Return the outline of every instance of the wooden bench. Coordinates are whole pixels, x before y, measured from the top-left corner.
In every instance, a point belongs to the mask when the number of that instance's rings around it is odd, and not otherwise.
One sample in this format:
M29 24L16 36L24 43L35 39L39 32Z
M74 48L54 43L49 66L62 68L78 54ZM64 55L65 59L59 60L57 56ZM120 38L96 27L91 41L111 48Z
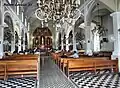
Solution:
M29 56L25 55L24 57L20 56L16 57L11 57L7 59L1 59L0 62L0 68L2 68L0 71L1 76L5 77L3 78L6 79L10 76L16 76L21 75L19 76L28 75L33 75L37 76L38 70L38 60L39 56L37 55L33 56Z
M85 70L89 71L90 70L95 72L96 74L96 70L99 70L108 69L116 71L114 72L118 71L118 61L116 60L82 60L84 61L78 60L68 60L67 65L67 74L69 77L69 72L72 71L81 71Z
M91 61L96 60L105 60L109 58L106 57L82 57L78 58L77 59L75 58L59 58L59 67L63 70L61 71L66 71L63 69L67 66L67 62L70 60L74 60L87 61L85 60L89 61L93 60Z
M26 55L13 55L3 59L7 60L5 59L9 60L11 59L14 60L12 59L18 60L16 59L20 60L24 59L22 60L27 59L34 59L38 58L39 55L35 54L30 54Z
M0 78L6 79L6 63L0 62Z
M58 53L51 53L51 55L53 59L55 62L56 63L57 63L58 57L61 55Z

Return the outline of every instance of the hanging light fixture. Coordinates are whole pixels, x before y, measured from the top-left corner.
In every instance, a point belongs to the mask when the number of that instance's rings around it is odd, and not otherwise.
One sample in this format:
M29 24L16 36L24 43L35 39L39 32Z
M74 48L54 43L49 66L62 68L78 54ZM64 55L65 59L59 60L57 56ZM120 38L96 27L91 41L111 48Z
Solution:
M77 3L73 0L39 0L37 1L38 7L38 8L35 12L36 17L40 20L46 20L44 21L53 20L55 22L60 23L61 18L63 20L66 18L70 18L74 19L78 17L79 17L79 15L80 13L78 8L80 4L80 1L79 0L75 0L79 3ZM77 13L77 17L75 16Z

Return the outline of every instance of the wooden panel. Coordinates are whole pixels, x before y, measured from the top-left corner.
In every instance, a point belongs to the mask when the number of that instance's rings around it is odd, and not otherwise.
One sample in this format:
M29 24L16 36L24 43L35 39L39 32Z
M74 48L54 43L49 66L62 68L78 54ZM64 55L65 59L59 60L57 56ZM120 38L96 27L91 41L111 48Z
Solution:
M27 75L33 74L37 75L38 66L37 68L38 64L38 55L30 55L32 56L28 55L18 55L18 56L17 58L17 54L16 56L11 56L10 58L2 60L0 60L0 75L3 75L5 80L8 76L9 78L9 75L17 75L20 74L18 75L29 74Z

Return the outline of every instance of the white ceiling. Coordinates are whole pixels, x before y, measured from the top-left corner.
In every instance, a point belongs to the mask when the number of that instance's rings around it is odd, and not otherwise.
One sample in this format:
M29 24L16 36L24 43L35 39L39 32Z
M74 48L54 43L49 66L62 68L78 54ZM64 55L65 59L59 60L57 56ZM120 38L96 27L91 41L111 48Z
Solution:
M21 0L23 4L33 4L30 6L25 6L24 9L25 14L29 21L31 25L31 28L32 30L41 25L41 21L36 18L35 15L35 11L38 7L37 4L37 0ZM101 15L105 15L109 13L109 9L108 11L106 5L103 4L105 3L101 3L100 6L100 8L103 8L99 11ZM81 5L80 6L84 3L84 0L80 0ZM97 8L96 10L93 11L97 13Z

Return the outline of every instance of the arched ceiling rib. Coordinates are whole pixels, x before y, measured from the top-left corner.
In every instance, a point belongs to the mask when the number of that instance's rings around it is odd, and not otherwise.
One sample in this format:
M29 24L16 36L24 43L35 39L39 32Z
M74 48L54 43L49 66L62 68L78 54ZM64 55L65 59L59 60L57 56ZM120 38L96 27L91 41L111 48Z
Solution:
M34 13L37 8L38 8L37 5L37 0L21 0L22 3L25 4L31 3L33 5L31 6L25 6L24 9L25 14L31 24L31 29L35 29L37 27L41 25L40 21L36 18ZM116 9L116 2L117 4L118 7L117 7L119 10L120 12L120 0L98 0L100 4L100 6L99 11L101 15L105 15L110 13L111 12L115 11ZM76 21L75 26L76 27L77 27L83 22L85 21L83 21L84 17L81 17ZM92 11L93 11L92 15L97 15L97 12L98 10L96 6L94 7L93 7ZM80 0L80 4L81 2L80 6L82 6L83 3L84 5L84 0ZM52 22L48 22L50 23ZM48 24L50 25L52 24Z

